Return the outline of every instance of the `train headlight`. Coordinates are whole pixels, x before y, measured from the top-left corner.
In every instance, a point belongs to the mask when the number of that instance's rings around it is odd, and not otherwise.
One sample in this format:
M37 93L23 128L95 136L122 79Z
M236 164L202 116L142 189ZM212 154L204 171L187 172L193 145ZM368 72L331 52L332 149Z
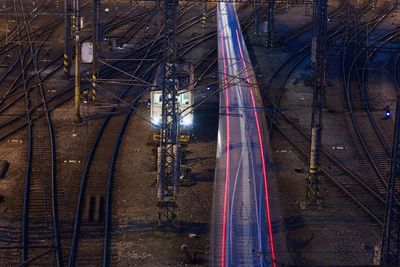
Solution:
M157 116L154 116L151 120L152 124L157 125L157 126L160 125L161 121L161 118Z
M191 126L193 124L193 120L192 116L186 116L182 118L181 121L181 125L186 126Z

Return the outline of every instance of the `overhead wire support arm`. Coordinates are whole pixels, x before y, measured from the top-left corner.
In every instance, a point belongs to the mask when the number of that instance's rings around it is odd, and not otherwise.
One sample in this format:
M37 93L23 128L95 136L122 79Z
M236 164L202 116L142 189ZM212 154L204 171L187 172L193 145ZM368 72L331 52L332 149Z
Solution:
M163 5L164 25L163 50L164 52L162 64L163 71L162 90L162 114L160 132L160 139L157 150L157 183L158 189L157 193L158 197L159 217L159 223L176 224L176 199L179 189L180 165L181 148L179 142L179 121L178 102L176 101L177 91L176 63L177 59L176 34L177 10L178 0L164 0Z
M327 31L327 0L318 0L313 7L313 27L312 50L312 57L311 59L313 75L313 96L311 122L311 133L310 152L306 194L306 204L310 207L322 207L321 198L319 190L319 166L321 145L322 131L323 125L322 121L324 100L325 96L326 80L326 53Z

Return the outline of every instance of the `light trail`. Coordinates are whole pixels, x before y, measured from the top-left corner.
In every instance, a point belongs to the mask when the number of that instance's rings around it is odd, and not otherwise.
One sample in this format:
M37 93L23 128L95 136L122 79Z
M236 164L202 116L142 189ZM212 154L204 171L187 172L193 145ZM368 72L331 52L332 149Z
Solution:
M223 68L223 72L225 88L225 101L226 106L225 110L226 114L226 121L227 129L226 138L227 142L226 149L225 182L224 197L223 225L222 241L221 266L226 267L226 235L227 231L226 228L228 204L228 196L229 184L230 174L229 170L230 164L230 122L229 115L230 111L229 90L228 81L226 73L226 68L225 47L225 37L222 31L222 52Z
M219 207L217 228L215 244L215 266L231 266L247 264L245 266L277 266L275 253L268 185L267 165L263 140L264 118L258 115L258 96L255 91L257 87L251 84L251 79L249 75L253 71L247 67L248 54L241 33L234 5L227 3L219 3L218 9L219 15L218 21L220 58L221 80L220 117L219 142L222 150L216 154L221 153L220 163L216 178L220 187L218 195L224 199L219 201ZM249 207L248 220L242 217L234 212L244 207ZM241 118L231 117L232 109L236 110L237 106L249 108L241 110ZM236 191L240 189L238 193L242 200L235 200ZM254 194L254 202L248 198ZM248 185L253 178L253 186ZM256 143L260 148L252 147ZM244 174L238 174L240 169ZM230 80L233 76L235 83ZM225 151L226 157L222 156Z
M246 79L250 87L250 92L252 103L254 109L253 111L255 116L259 142L260 144L260 152L262 160L262 165L264 181L265 198L266 204L266 211L268 223L269 240L270 245L271 257L273 267L276 267L276 262L274 245L273 240L272 224L269 199L268 189L267 174L265 160L263 144L260 125L254 96L253 91L253 87L251 86L251 82L248 74L247 65L244 59L242 48L240 44L241 42L238 30L236 30L236 35L239 47L240 54L243 65L245 69L246 75Z

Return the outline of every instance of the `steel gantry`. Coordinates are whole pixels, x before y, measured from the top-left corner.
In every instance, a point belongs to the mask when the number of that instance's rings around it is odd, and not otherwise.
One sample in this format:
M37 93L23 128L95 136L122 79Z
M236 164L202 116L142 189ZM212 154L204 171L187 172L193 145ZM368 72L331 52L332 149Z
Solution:
M181 148L179 142L179 113L176 98L178 86L176 76L176 63L177 59L176 36L177 10L178 0L164 0L163 4L164 22L164 31L163 44L164 52L162 64L163 69L162 96L162 113L159 145L157 149L157 177L158 193L159 223L176 223L176 198L179 188Z
M326 83L326 52L327 30L327 0L317 0L313 6L313 27L312 50L312 59L311 59L313 75L313 99L312 106L311 129L311 139L310 148L309 167L307 180L306 199L307 206L321 206L321 197L319 191L319 160L321 141L323 107Z
M393 142L391 167L389 183L387 193L384 233L383 235L381 257L381 266L399 266L400 262L400 196L398 190L396 190L396 186L398 186L398 180L400 176L400 99L398 95L397 102L395 132Z

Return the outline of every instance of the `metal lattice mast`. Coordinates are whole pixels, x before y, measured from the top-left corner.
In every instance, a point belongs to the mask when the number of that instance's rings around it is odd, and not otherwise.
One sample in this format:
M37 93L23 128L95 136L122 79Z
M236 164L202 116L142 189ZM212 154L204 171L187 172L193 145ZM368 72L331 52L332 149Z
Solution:
M176 66L177 57L176 40L176 32L177 10L178 0L164 0L163 6L164 18L164 53L162 65L163 71L162 96L162 111L161 128L159 146L157 150L158 154L157 173L158 193L159 223L173 223L177 220L175 211L176 205L176 198L179 188L180 166L180 160L179 127L178 108L176 99L177 91Z
M311 124L311 140L310 149L309 168L307 180L307 186L306 199L307 205L312 206L316 205L321 207L321 197L319 191L319 159L321 143L322 121L324 97L326 82L325 74L326 58L327 23L327 0L319 0L314 3L313 10L313 23L312 54L313 86L313 98Z
M99 47L100 35L100 0L93 0L93 31L92 35L93 51L92 75L92 96L94 102L96 99L97 86L98 72Z
M71 37L71 9L72 11L71 4L71 0L64 0L64 9L65 15L64 13L65 38L65 42L64 63L64 74L65 78L69 79L70 77L70 73L72 58Z
M81 122L80 107L80 59L81 53L80 48L81 50L80 43L80 26L81 28L80 21L80 0L75 0L75 54L75 85L74 90L75 94L74 98L75 106L75 120L77 123Z
M396 188L400 174L400 99L398 96L397 103L395 131L393 143L392 160L389 184L387 192L386 210L385 217L384 236L383 234L381 257L381 265L389 266L398 266L400 263L400 196Z
M255 15L254 28L255 28L254 30L254 34L257 35L259 34L259 29L260 13L260 4L259 2L255 2L254 5Z
M267 23L267 45L266 43L267 49L271 49L272 47L273 37L274 25L275 7L275 0L268 0L268 4Z

